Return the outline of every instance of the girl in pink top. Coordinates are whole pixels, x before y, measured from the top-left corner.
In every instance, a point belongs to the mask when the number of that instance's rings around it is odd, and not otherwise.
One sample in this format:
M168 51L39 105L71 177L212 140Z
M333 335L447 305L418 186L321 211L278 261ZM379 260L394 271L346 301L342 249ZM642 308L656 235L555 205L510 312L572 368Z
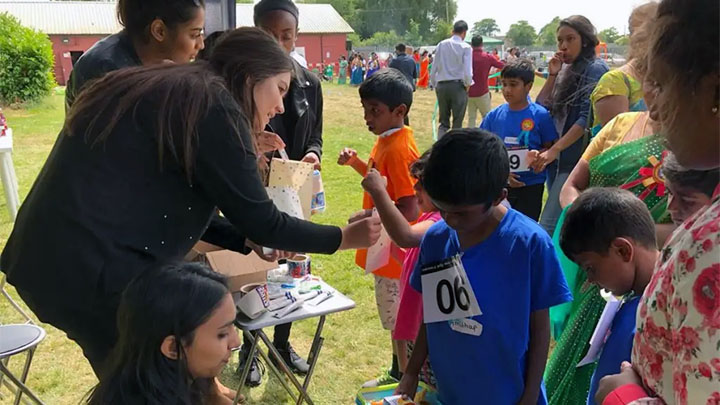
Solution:
M427 151L416 161L410 167L411 174L417 181L414 187L419 207L422 213L415 224L410 225L386 192L385 181L375 169L370 170L362 182L363 189L372 197L381 220L388 234L398 248L407 249L404 254L403 265L400 282L400 299L395 327L392 333L392 338L397 344L400 372L404 371L411 353L407 349L415 340L422 321L422 299L421 294L411 288L407 288L409 279L418 259L422 239L426 232L433 224L441 219L440 213L430 200L422 186L422 172L431 152ZM425 382L432 385L431 373L427 364L424 368Z

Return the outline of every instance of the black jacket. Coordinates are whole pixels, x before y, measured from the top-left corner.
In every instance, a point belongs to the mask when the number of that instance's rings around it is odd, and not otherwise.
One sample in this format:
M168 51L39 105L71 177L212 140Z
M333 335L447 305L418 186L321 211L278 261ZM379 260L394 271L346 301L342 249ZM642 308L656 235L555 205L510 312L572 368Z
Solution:
M400 71L407 79L415 90L415 80L418 76L417 67L415 62L413 58L408 55L404 53L395 56L390 62L389 65L390 68L394 68Z
M276 133L282 138L286 145L286 151L291 160L301 160L308 152L314 152L320 159L322 155L323 96L320 80L316 75L304 68L293 59L294 69L294 77L290 85L289 91L284 100L285 113L274 117L270 122L268 130Z
M71 107L80 91L91 81L102 77L109 72L124 68L141 66L142 63L135 50L131 40L125 31L111 35L99 41L78 59L73 68L66 89L66 112ZM212 219L206 232L201 239L218 246L247 254L250 250L245 247L245 239L227 219L219 215L215 215Z
M238 118L240 136L236 138L224 112L239 117L241 109L225 89L216 104L210 106L210 113L199 122L191 184L178 163L169 157L159 166L156 132L153 123L159 102L151 94L137 105L137 119L133 120L133 112L127 112L102 145L93 147L82 134L69 135L62 132L19 212L14 228L2 253L1 263L10 283L39 301L58 308L88 308L117 305L120 294L129 281L136 275L182 258L202 235L218 206L240 233L265 246L290 251L332 253L340 246L341 229L302 221L280 212L268 197L258 173L256 155L242 146L252 144L250 132Z

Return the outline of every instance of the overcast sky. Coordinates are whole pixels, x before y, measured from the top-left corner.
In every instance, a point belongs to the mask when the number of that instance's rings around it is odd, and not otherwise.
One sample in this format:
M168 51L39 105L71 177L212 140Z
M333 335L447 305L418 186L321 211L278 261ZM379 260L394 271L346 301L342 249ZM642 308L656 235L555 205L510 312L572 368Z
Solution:
M627 21L631 11L635 6L643 4L648 0L498 0L494 1L482 0L457 0L458 8L457 19L464 19L472 27L473 23L484 18L495 18L501 30L501 35L505 34L511 25L519 20L526 20L538 31L556 16L563 18L575 14L580 14L586 16L594 24L598 31L611 27L614 27L622 34L627 32Z

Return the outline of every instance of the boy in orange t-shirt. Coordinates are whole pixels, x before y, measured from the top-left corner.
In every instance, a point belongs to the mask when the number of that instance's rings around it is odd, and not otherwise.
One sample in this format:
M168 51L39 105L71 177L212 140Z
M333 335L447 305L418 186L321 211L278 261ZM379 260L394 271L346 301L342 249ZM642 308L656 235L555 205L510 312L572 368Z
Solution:
M360 159L354 149L344 148L338 159L338 164L350 166L364 177L371 168L378 170L387 181L387 192L408 222L413 222L418 218L419 210L414 188L415 181L409 172L409 167L419 156L412 129L403 123L412 103L413 87L397 69L382 69L369 78L360 86L359 91L365 119L368 129L379 137L372 149L367 163ZM383 328L390 330L394 328L399 298L399 288L402 263L391 258L388 264L373 271L377 306ZM354 219L371 215L374 204L369 194L364 192L363 201L363 212ZM389 375L399 381L400 376L397 360L397 344L393 341L393 364ZM362 269L366 267L367 249L357 250L356 262ZM375 386L387 381L371 380L364 386Z

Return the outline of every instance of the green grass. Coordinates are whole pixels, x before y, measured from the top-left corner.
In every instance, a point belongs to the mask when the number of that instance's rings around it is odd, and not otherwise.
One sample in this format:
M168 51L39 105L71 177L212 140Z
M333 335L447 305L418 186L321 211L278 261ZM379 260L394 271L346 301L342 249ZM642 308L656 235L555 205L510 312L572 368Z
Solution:
M336 403L348 404L353 402L356 392L364 381L373 378L389 365L391 353L388 332L381 329L375 306L372 278L354 265L354 252L341 252L331 256L313 255L313 271L356 302L357 307L353 310L329 316L324 329L325 341L310 388L310 394L319 404ZM361 207L362 197L360 178L352 169L335 164L338 152L344 147L356 148L361 157L366 157L376 138L366 130L356 88L325 83L324 142L323 178L327 203L327 212L314 218L317 222L342 225L350 215ZM64 333L48 325L44 325L49 335L38 348L27 384L48 404L77 404L97 381L79 348L67 339ZM47 156L62 125L64 117L63 91L59 90L36 105L20 110L4 110L14 133L14 159L21 199L27 195ZM432 143L431 117L435 103L434 92L419 90L415 95L410 117L419 149L424 152ZM281 404L292 402L278 381L266 374L262 385L249 391L249 404ZM295 323L290 340L300 354L307 354L317 322L313 319ZM0 200L0 244L4 246L12 227L4 200ZM21 320L4 301L0 299L0 323L9 323ZM234 373L237 363L236 357L221 376L222 381L232 388L240 382ZM493 94L493 107L503 102L502 94ZM13 360L10 368L17 368L23 361ZM541 82L535 84L533 95L542 87ZM13 288L7 286L12 295L19 300ZM10 403L7 397L1 403Z

